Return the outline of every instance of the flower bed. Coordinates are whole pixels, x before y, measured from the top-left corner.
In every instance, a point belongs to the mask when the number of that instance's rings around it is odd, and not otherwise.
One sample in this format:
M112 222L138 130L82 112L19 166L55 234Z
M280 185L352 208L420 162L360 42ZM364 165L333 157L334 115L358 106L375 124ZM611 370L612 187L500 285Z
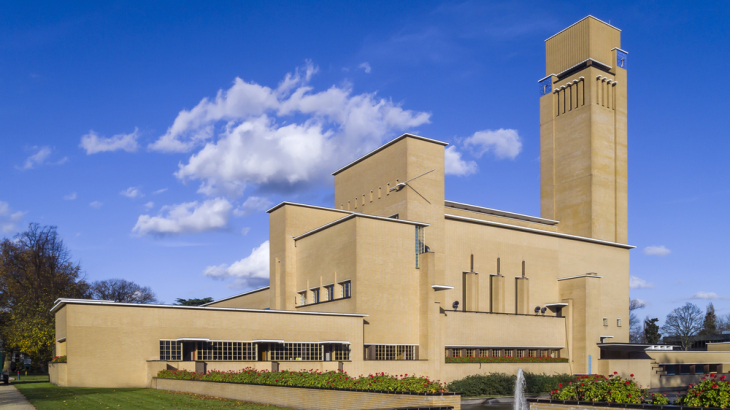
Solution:
M567 363L569 359L565 358L537 357L446 357L446 363Z
M726 408L730 406L730 382L726 382L726 376L717 377L715 374L703 377L700 383L691 383L688 387L686 394L680 396L675 400L674 404L683 406L700 407L715 407Z
M669 404L669 400L663 394L656 394L648 395L648 389L643 388L633 379L634 375L632 373L629 379L623 379L615 373L607 377L600 375L591 375L578 377L572 382L565 384L560 384L558 389L551 391L551 400L557 400L587 402L595 402L633 404L649 403L659 405Z
M163 370L156 374L158 378L185 380L209 381L248 384L276 386L305 387L312 387L342 390L350 389L359 390L422 393L439 393L447 391L445 384L422 377L407 374L391 376L379 373L353 378L345 372L337 371L323 372L316 370L294 372L290 371L272 372L250 368L245 368L239 372L231 371L227 372L217 371L210 371L206 373L198 373L181 370Z
M56 356L50 361L53 363L67 363L67 356L63 355L65 356Z

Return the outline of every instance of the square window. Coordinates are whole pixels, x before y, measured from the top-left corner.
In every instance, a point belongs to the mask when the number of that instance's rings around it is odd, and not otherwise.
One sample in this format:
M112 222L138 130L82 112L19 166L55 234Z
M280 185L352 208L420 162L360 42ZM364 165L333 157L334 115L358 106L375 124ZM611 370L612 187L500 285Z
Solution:
M608 326L608 320L607 318L603 318L603 326Z
M621 319L619 319L621 318L617 319L617 327L621 327L622 325Z

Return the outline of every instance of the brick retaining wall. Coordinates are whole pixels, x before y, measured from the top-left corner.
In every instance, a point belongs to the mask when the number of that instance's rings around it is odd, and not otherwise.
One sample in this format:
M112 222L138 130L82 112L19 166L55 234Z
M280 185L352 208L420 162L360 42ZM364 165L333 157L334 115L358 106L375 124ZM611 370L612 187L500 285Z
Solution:
M152 378L152 388L198 394L244 401L248 402L274 405L298 409L327 410L366 410L408 408L451 408L455 410L461 410L461 395L452 393L440 394L421 394L369 392L278 386L252 385L248 384Z

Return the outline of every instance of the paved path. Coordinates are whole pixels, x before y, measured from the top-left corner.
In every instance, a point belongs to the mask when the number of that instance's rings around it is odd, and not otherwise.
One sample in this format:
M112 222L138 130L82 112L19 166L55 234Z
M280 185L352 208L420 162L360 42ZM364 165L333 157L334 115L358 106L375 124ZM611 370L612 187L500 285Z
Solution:
M11 385L6 385L0 384L0 407L4 410L35 410L36 408L19 392L15 386Z

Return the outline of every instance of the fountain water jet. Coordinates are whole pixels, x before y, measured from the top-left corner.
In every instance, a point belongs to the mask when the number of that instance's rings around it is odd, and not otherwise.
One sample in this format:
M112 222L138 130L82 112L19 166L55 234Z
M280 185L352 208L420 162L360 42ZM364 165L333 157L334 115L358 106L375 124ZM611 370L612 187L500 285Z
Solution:
M517 374L516 382L514 392L514 397L513 410L529 410L529 408L524 392L526 385L526 381L524 377L523 370L519 367Z

